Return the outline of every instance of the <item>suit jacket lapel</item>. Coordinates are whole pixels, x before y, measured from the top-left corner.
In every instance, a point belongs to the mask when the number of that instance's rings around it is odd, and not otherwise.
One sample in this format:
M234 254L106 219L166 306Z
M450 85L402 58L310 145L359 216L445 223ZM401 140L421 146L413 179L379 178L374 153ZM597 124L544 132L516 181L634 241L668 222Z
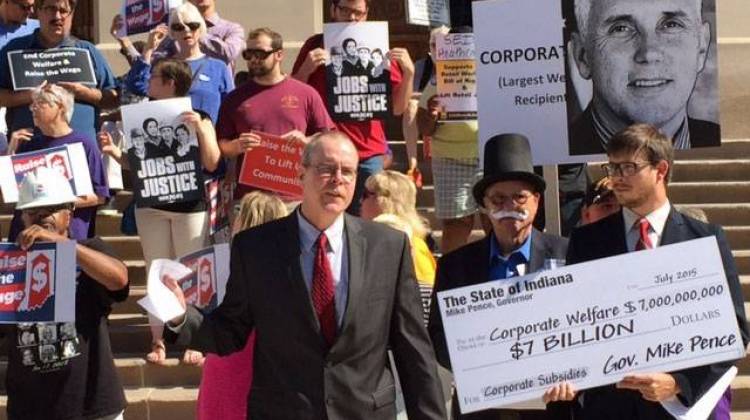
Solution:
M677 243L683 241L686 237L683 231L684 225L684 220L681 214L672 207L671 208L662 233L662 237L659 246Z
M604 235L605 238L609 238L612 242L607 246L601 247L606 251L608 255L616 255L623 254L628 252L624 219L623 217L622 210L609 217L612 222L605 225L610 231Z
M484 283L490 280L489 274L490 254L490 240L492 240L492 235L486 235L485 238L481 239L480 249L476 252L466 254L467 259L466 263L459 265L464 272L463 275L457 278L462 279L462 285L468 285Z
M286 272L286 278L287 290L291 298L290 309L298 308L302 313L310 327L323 339L320 330L320 326L312 304L310 293L304 281L301 266L301 246L300 242L298 217L296 212L294 212L285 218L283 236L282 240L277 241L278 246L277 253L280 259L280 267Z
M532 229L531 238L531 248L529 266L526 274L527 274L539 271L543 266L545 259L549 257L549 251L544 236L535 229Z
M334 346L339 342L338 338L344 335L346 331L354 321L355 310L358 306L365 280L365 259L367 240L361 233L361 229L360 222L355 218L345 214L345 229L346 245L348 249L348 292L347 303L341 327L338 331L337 338Z

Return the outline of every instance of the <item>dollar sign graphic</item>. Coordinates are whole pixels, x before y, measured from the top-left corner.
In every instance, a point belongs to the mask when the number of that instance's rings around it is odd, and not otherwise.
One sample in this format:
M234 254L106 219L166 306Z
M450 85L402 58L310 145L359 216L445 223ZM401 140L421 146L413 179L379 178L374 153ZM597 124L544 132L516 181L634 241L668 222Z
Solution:
M628 313L632 313L636 311L636 307L634 305L632 301L627 301L625 304L627 314Z
M510 351L511 351L511 355L513 359L518 360L524 353L523 349L521 349L521 347L520 343L516 342L516 343L512 345Z

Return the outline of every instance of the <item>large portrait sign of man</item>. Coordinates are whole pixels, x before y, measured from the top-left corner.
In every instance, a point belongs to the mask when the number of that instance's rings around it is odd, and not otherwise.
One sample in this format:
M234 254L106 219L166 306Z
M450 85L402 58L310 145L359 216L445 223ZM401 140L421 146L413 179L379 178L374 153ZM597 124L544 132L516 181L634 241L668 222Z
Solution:
M582 112L573 119L569 128L569 155L587 155L604 153L606 144L612 134L633 123L650 123L673 139L676 150L720 145L720 128L718 124L718 84L716 72L716 43L711 31L715 24L715 0L563 0L566 27L569 85L575 85L575 95L568 94L568 101L574 100Z

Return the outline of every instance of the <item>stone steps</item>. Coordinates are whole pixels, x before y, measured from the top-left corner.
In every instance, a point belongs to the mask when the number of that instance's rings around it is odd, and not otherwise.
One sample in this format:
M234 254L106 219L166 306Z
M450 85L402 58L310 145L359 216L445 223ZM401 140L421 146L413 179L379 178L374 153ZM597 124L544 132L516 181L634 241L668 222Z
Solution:
M198 388L182 387L159 388L151 387L125 388L128 405L124 415L124 420L183 420L195 418L196 413L195 404L198 393ZM5 408L7 404L7 398L4 394L0 399L0 420L6 420L7 416Z
M115 360L118 375L124 387L131 388L147 387L152 388L185 386L190 387L199 387L202 369L199 367L180 364L178 357L171 357L166 360L165 365L161 366L149 363L143 358L144 354L132 355L118 355ZM7 361L0 361L0 377L5 377L7 369ZM0 382L0 392L5 392L5 381ZM181 354L177 351L176 355L181 358Z

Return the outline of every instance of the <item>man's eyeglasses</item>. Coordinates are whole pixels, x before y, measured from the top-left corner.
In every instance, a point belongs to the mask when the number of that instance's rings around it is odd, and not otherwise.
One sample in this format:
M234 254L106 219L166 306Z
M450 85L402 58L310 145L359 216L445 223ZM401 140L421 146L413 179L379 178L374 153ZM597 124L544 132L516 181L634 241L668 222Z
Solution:
M347 7L348 6L335 5L334 7L340 11L340 12L346 16L352 16L358 20L363 19L367 14L369 10L364 10L364 11Z
M265 50L261 49L248 48L242 51L242 56L245 60L249 61L253 59L264 60L268 57L275 52L280 51L278 49Z
M524 192L516 192L509 196L501 194L496 194L486 197L494 206L503 207L511 201L517 205L521 205L525 204L532 195L532 194Z
M52 5L49 5L41 7L41 11L47 14L53 15L60 14L60 16L64 18L69 16L73 13L72 9L65 8Z
M602 164L602 168L605 172L607 176L612 177L616 176L625 177L629 177L634 175L646 166L650 166L652 164L649 162L631 162L613 163L609 162L611 163Z
M11 4L12 2L13 4L27 13L31 13L32 12L34 7L33 3L31 4L26 4L23 2L19 0L11 0Z
M335 166L337 165L318 165L313 167L318 176L326 180L329 180L336 177L336 175L340 172L342 180L346 183L351 183L356 179L357 169Z
M182 32L186 30L187 27L191 32L194 32L198 30L201 26L202 25L198 22L189 22L184 24L177 22L170 25L170 29L173 31L178 32Z

